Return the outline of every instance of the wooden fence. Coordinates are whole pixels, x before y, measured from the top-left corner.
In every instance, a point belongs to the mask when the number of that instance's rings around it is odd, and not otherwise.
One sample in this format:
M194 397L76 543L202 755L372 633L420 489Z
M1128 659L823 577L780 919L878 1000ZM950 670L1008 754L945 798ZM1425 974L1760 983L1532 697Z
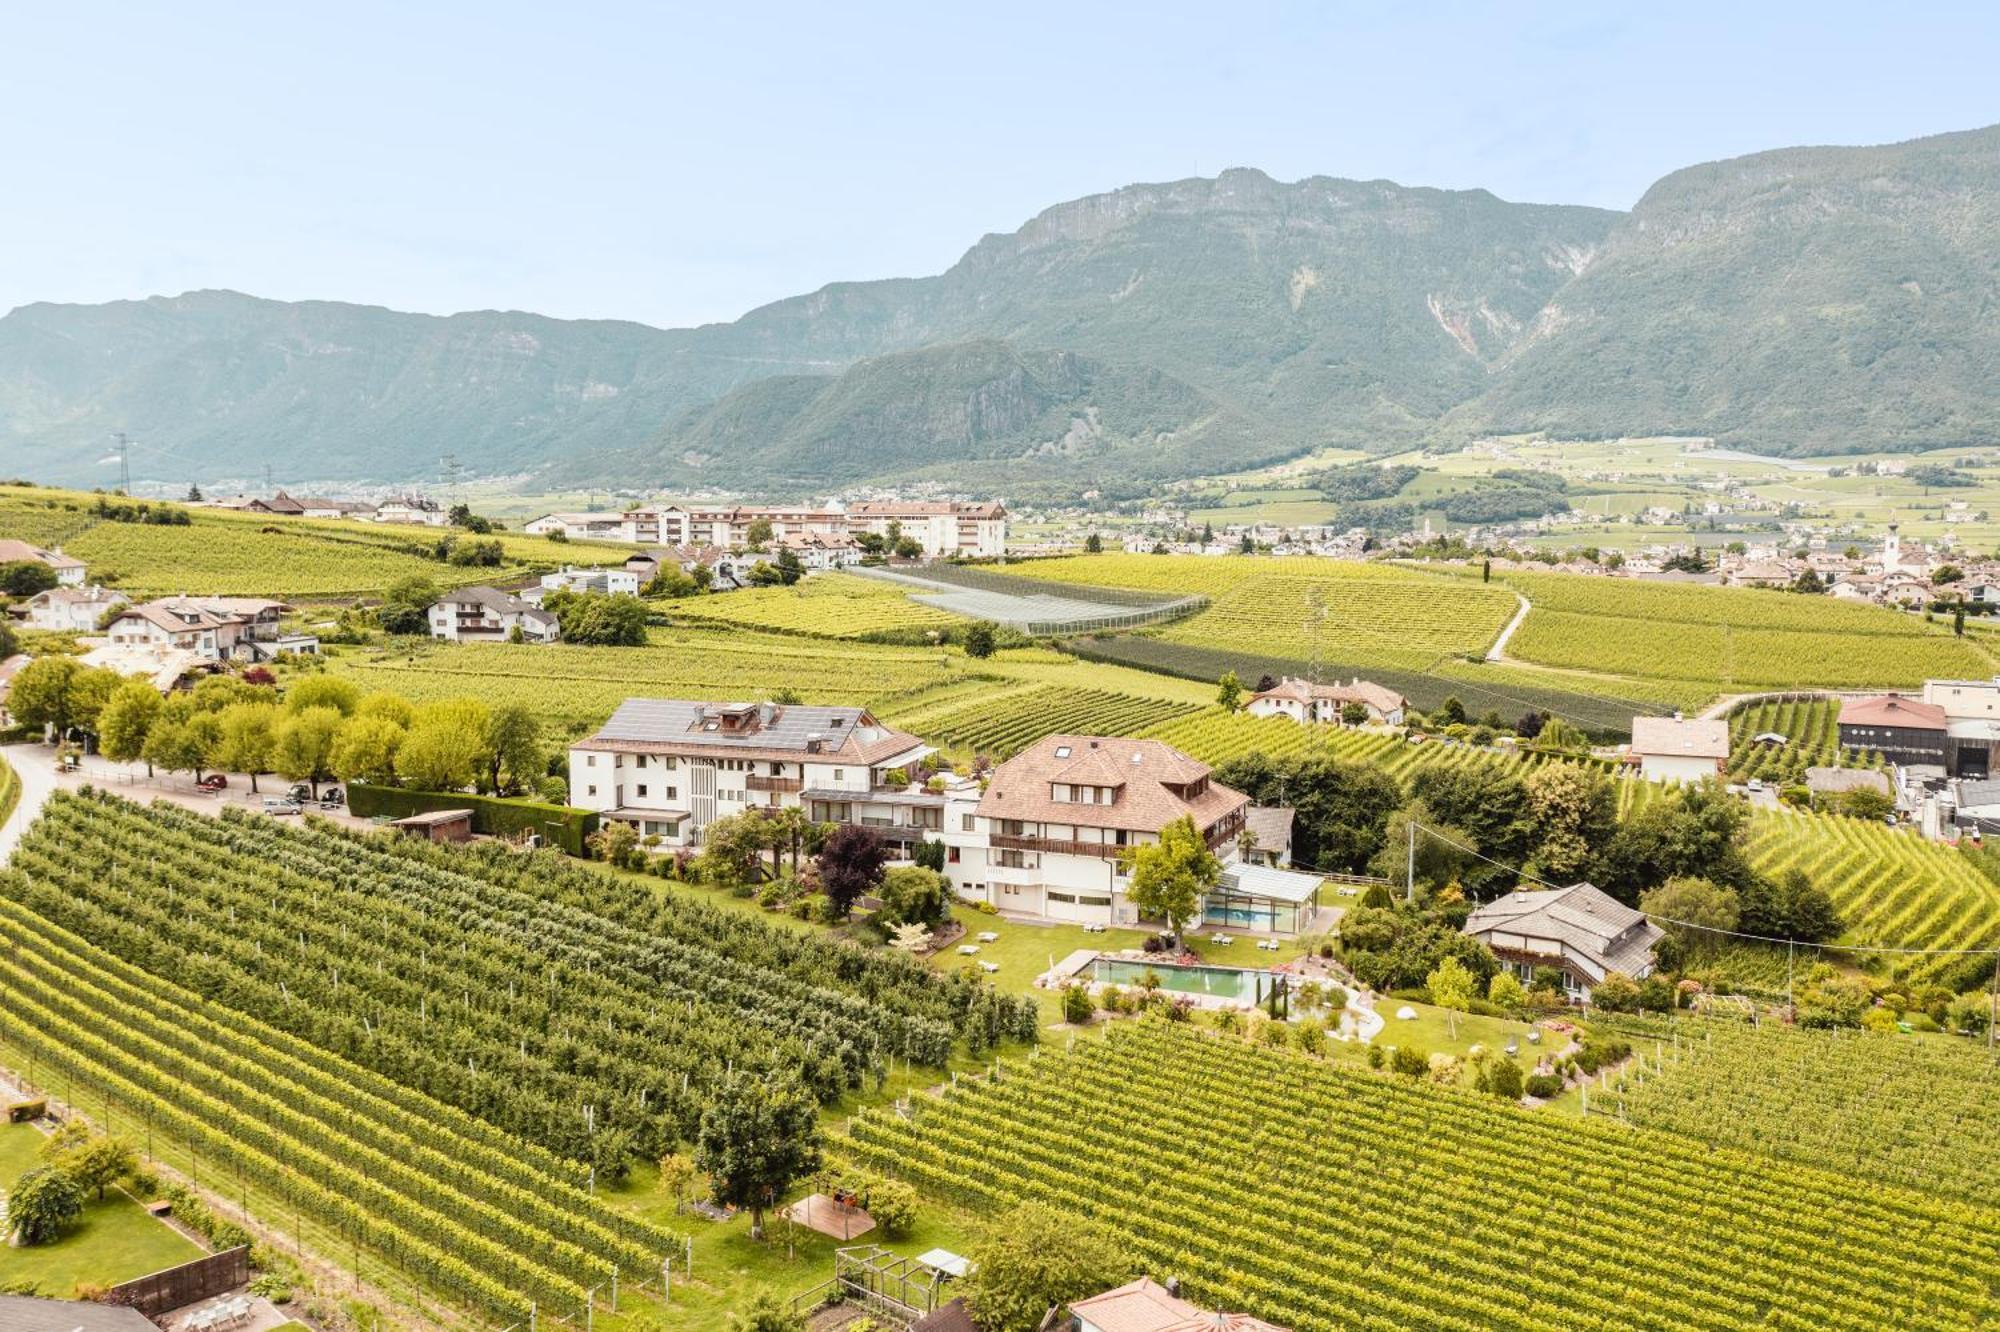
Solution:
M240 1246L147 1275L111 1288L105 1296L105 1303L133 1307L150 1317L232 1290L250 1280L249 1246Z

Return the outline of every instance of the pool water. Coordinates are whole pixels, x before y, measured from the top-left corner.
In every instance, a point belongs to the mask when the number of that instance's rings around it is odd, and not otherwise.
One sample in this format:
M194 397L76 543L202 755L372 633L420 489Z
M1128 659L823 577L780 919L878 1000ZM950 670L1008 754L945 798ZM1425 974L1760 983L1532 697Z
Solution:
M1092 981L1135 987L1149 971L1155 975L1162 990L1253 1003L1262 1001L1278 978L1270 972L1235 968L1138 962L1098 957L1091 965Z

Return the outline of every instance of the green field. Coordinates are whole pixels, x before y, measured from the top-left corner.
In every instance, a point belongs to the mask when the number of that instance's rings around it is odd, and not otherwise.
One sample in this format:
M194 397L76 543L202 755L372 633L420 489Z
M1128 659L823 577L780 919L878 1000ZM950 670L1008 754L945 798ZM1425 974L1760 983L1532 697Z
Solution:
M0 486L0 535L61 541L67 553L88 562L90 578L139 595L198 594L260 596L310 601L333 601L376 595L397 579L415 574L444 587L515 579L567 565L622 564L630 548L588 543L564 543L514 534L495 534L504 552L501 565L488 567L456 566L436 558L433 548L453 530L341 520L291 519L219 510L189 509L190 525L172 526L102 520L89 513L94 495Z
M2000 1212L1623 1125L1548 1115L1162 1022L1143 1022L1006 1069L1000 1079L921 1101L909 1119L874 1111L854 1120L846 1149L867 1164L991 1213L1024 1198L1094 1216L1127 1242L1140 1268L1173 1272L1209 1307L1246 1308L1301 1332L1361 1326L1466 1329L1890 1326L1972 1330L2000 1315L1989 1276L2000 1264ZM1495 1218L1505 1218L1505 1242L1493 1242Z
M670 604L670 613L678 620L839 639L859 639L894 634L903 638L966 624L961 616L923 604L906 595L903 587L884 581L835 572L812 574L791 587L750 588L713 596L679 600Z

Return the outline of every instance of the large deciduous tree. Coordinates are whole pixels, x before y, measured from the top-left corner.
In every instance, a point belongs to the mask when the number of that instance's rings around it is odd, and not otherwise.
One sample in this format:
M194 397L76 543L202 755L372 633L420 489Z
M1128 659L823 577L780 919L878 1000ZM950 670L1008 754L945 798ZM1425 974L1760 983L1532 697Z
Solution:
M159 693L148 681L127 680L116 689L99 714L98 726L99 748L104 756L116 762L131 762L142 757L148 734L165 710L164 702Z
M393 785L398 779L397 758L406 735L404 728L388 717L356 715L347 719L339 731L331 758L331 768L335 776L346 782L360 781L371 785L384 786Z
M252 792L257 794L259 776L273 769L278 729L285 716L275 704L268 702L244 702L230 705L218 714L219 740L210 760L222 769L248 774Z
M887 851L881 837L871 828L858 824L841 823L834 828L819 852L818 863L823 889L836 918L845 918L859 898L874 889L880 881Z
M1158 841L1128 848L1124 855L1130 874L1125 894L1142 915L1164 919L1177 936L1197 916L1202 896L1214 888L1221 873L1221 863L1208 846L1192 817L1184 814L1162 827Z
M490 715L484 703L469 698L444 700L418 708L412 725L399 750L396 761L398 773L406 784L422 790L455 791L470 785L485 772L488 764L487 740Z
M713 1198L717 1203L750 1209L752 1239L762 1239L764 1212L777 1205L793 1182L819 1169L823 1157L816 1101L794 1080L767 1072L738 1070L721 1083L701 1116L694 1147L694 1164L709 1177Z
M286 778L307 783L316 799L319 785L333 777L332 756L343 721L342 714L332 705L305 708L287 717L277 731L273 754L273 767Z
M429 579L413 575L398 580L389 586L378 614L381 627L388 633L402 635L420 635L428 632L428 608L438 600L437 588Z
M1133 1263L1129 1247L1099 1223L1037 1203L1022 1203L1001 1217L988 1238L971 1249L972 1268L962 1285L968 1308L982 1332L1035 1332L1050 1308L1119 1286L1132 1277Z
M488 787L496 793L519 792L541 776L546 763L540 721L532 710L518 703L497 707L489 717L486 730L486 746L488 753Z
M60 1236L64 1228L82 1213L84 1202L83 1191L64 1171L47 1166L38 1166L25 1171L16 1182L8 1198L8 1219L23 1245L30 1246L52 1242Z

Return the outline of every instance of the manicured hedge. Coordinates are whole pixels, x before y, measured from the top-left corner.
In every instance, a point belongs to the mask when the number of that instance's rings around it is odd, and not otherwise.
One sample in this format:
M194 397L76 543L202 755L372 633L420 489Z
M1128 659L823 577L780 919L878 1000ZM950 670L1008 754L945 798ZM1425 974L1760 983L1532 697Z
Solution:
M459 793L419 791L354 783L348 787L348 809L357 816L398 818L437 810L465 808L473 811L473 831L494 836L511 836L525 831L539 833L546 843L576 856L587 856L585 839L597 829L598 817L591 811L533 801Z

